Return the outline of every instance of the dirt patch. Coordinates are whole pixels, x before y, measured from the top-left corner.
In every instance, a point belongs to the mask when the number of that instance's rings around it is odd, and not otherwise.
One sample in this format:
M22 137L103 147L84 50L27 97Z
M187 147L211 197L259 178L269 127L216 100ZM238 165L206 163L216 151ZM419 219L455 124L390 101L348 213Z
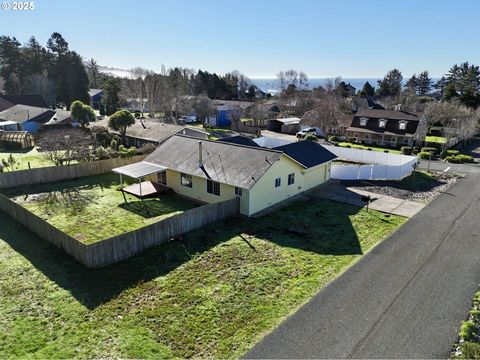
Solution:
M340 183L345 186L361 188L363 190L379 194L386 195L402 199L415 201L428 202L432 200L439 194L444 192L461 177L450 173L436 172L431 172L427 177L422 173L417 173L401 181L364 181L360 180L356 181L341 181Z

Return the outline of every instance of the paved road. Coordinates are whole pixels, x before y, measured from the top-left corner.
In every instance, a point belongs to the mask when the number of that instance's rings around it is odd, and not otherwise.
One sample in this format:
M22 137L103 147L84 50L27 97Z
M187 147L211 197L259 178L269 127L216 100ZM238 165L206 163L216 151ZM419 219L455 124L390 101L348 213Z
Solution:
M455 171L467 174L464 178L437 198L394 234L376 247L340 277L331 283L249 352L246 358L447 358L457 334L460 322L465 318L474 294L480 281L480 167L460 166L452 166ZM445 164L437 164L438 170L446 168Z

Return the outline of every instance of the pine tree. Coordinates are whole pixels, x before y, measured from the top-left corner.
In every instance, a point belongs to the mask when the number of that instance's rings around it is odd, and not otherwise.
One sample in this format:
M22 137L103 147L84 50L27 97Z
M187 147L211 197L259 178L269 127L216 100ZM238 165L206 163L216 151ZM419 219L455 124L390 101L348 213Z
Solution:
M89 80L89 87L92 88L97 88L99 87L100 75L100 71L98 63L92 58L87 62L86 67L87 71Z
M427 70L426 70L421 73L420 74L418 78L417 83L416 90L417 88L417 93L422 96L429 94L430 91L432 87L432 80L429 76L429 74Z
M362 89L362 93L366 96L374 96L375 92L375 88L367 81L364 85Z
M387 73L383 80L377 82L379 86L377 92L379 96L383 97L392 96L396 96L400 94L402 85L403 77L401 73L398 69L393 69Z

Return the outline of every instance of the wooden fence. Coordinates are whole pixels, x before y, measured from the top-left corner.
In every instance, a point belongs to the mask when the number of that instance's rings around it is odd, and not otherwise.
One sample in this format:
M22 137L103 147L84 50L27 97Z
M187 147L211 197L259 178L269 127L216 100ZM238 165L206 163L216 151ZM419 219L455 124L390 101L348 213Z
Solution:
M12 217L28 229L42 238L62 249L83 264L87 263L86 253L87 246L76 239L66 234L36 215L32 213L14 201L2 194L0 194L0 209Z
M7 188L24 185L30 185L46 183L64 180L69 180L81 177L96 175L102 174L108 172L114 168L141 161L145 158L145 154L128 158L115 158L75 164L62 166L57 166L38 168L27 170L22 170L10 172L0 173L0 188Z
M0 193L0 210L5 212L40 237L62 249L87 267L96 268L122 260L137 254L148 248L162 243L170 239L187 233L213 222L238 215L240 203L238 197L218 203L209 204L194 208L142 228L90 244L84 244L56 228L4 195Z
M239 211L239 197L221 202L201 206L170 217L158 222L127 233L122 234L111 238L88 245L85 266L95 268L107 265L130 257L148 248L162 243L168 240L204 226L213 222L238 215Z

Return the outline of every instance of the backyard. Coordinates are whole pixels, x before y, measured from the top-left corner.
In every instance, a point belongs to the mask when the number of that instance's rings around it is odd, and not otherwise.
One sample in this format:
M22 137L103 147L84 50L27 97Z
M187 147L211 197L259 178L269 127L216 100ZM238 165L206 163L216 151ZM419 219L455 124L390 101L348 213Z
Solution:
M11 169L7 169L8 171L23 170L29 169L29 162L30 164L30 168L35 168L53 166L55 165L49 160L41 153L40 154L35 147L31 149L12 151L0 151L0 164L3 160L8 161L11 154L16 161Z
M29 210L64 232L86 244L94 242L137 229L197 206L195 203L175 195L163 195L159 198L146 199L142 201L133 196L119 191L119 175L109 174L99 176L86 177L74 180L35 186L35 187L23 187L4 191L4 193Z
M55 247L40 239L7 216L0 217L0 357L72 358L172 358L238 358L319 290L401 225L406 219L327 200L312 200L296 203L260 219L233 219L213 224L175 240L163 244L125 261L97 270L87 269ZM99 224L107 224L104 215Z

